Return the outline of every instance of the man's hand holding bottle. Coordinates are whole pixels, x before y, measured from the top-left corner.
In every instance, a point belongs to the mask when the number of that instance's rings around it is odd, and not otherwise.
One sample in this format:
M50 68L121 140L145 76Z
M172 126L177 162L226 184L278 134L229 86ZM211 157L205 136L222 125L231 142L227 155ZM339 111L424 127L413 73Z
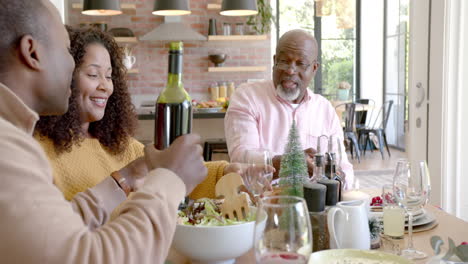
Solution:
M168 148L162 151L156 149L153 144L150 144L145 147L145 160L149 171L158 168L165 168L171 170L180 177L186 186L187 194L191 193L194 188L206 178L207 174L207 169L204 164L203 160L200 136L195 134L187 134L178 137Z

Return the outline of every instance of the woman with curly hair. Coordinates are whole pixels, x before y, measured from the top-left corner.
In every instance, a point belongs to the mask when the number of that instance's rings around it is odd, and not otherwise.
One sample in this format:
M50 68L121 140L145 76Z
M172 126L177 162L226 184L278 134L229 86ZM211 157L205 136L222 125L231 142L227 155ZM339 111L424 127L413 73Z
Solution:
M61 116L55 116L41 117L36 126L35 136L43 147L51 162L54 175L54 182L63 193L66 199L70 200L76 194L96 185L112 173L122 168L143 155L144 146L133 137L137 124L135 108L131 102L125 77L126 69L122 62L122 52L111 35L94 28L82 29L75 29L68 27L71 44L70 51L76 63L71 86L72 93L69 102L69 108L67 113ZM204 163L208 169L208 177L189 195L193 199L204 197L214 198L214 186L221 176L231 171L237 171L238 166L234 164L228 165L226 161ZM145 172L146 168L138 166L138 170Z

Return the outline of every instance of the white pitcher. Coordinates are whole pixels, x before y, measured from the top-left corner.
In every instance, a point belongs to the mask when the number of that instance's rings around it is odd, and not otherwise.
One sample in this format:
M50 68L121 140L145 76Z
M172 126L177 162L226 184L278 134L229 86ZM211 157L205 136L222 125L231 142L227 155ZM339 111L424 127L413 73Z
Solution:
M132 68L136 61L136 58L137 57L128 55L123 58L123 63L125 67L129 70Z
M368 219L368 215L366 209L366 202L362 200L356 200L352 201L345 201L337 203L336 207L331 208L328 214L328 225L330 236L330 248L345 248L362 249L366 250L370 249L370 233Z

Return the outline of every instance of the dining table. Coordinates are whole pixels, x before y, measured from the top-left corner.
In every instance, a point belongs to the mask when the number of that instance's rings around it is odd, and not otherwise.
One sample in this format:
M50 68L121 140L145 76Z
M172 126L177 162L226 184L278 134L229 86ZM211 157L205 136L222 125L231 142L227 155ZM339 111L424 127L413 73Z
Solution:
M447 246L449 237L458 245L465 241L468 241L468 222L446 212L433 204L428 204L423 208L427 211L433 214L436 219L436 224L428 230L413 233L413 241L414 247L428 254L428 257L424 259L414 261L414 263L419 264L427 263L429 259L435 255L434 251L431 246L430 242L431 236L440 236L444 241ZM408 234L405 234L404 238L400 240L394 240L388 241L382 239L381 246L378 250L388 252L394 250L395 246L403 249L407 244ZM190 260L178 253L175 249L171 249L168 256L167 263L176 264L187 264L191 263ZM240 264L252 264L256 263L254 250L252 249L245 254L237 258L235 263ZM378 189L366 189L362 191L372 196L378 195L379 191ZM388 245L393 244L393 249Z
M344 122L343 117L346 110L345 105L347 103L351 103L351 101L331 101L332 106L335 108L335 111L340 121L340 125L341 123L344 128ZM369 111L374 109L374 106L372 105L359 103L355 103L356 107L355 108L355 112L360 112ZM360 121L358 120L354 120L355 123Z

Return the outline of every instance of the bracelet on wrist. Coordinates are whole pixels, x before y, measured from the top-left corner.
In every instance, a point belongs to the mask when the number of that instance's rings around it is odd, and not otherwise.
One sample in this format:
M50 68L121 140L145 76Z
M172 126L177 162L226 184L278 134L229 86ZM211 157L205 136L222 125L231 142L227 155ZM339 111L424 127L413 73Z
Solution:
M111 177L115 180L118 186L119 186L125 193L127 197L132 190L132 188L126 183L126 179L117 171L115 171L111 173Z

